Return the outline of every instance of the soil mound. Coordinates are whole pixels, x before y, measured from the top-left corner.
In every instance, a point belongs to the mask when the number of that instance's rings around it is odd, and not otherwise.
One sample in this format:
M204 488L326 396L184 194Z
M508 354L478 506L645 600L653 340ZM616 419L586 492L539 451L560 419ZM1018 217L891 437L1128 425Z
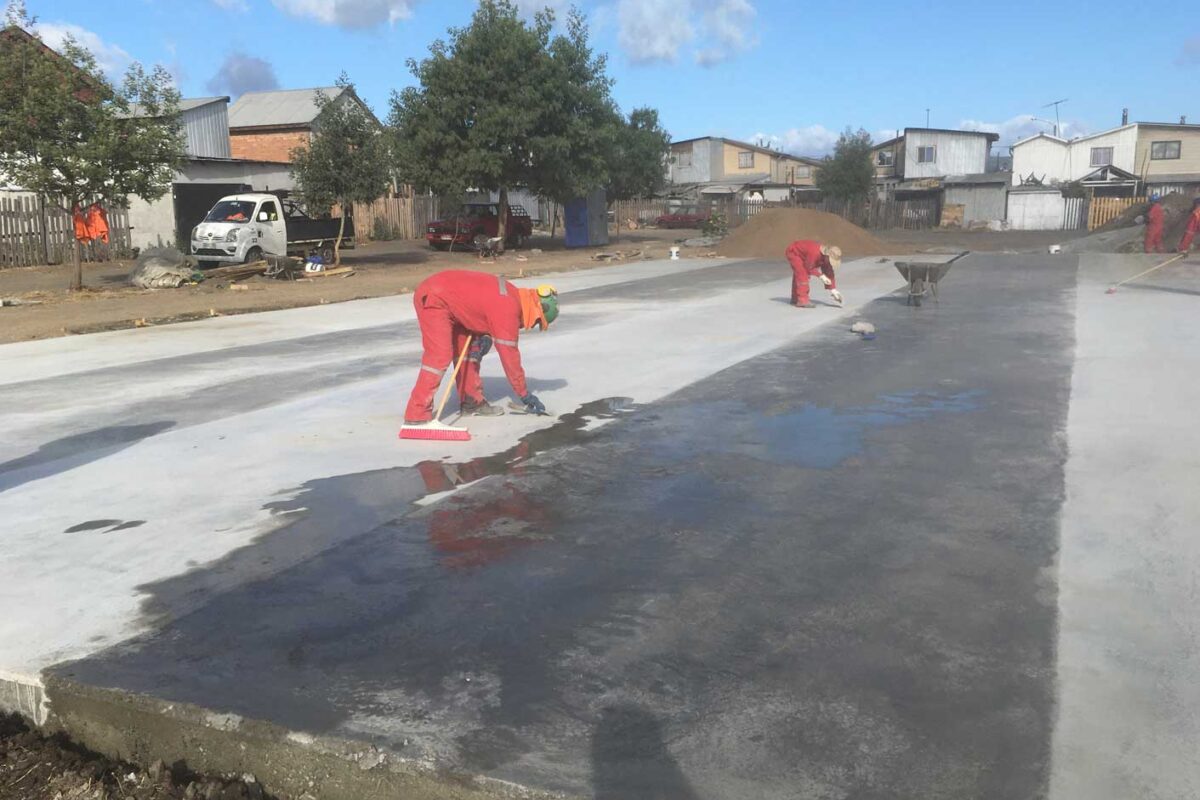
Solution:
M1164 210L1164 231L1163 242L1166 250L1173 252L1183 234L1195 199L1191 194L1173 193L1163 196L1162 203ZM1147 202L1129 207L1116 218L1097 229L1092 235L1103 234L1136 226L1140 227L1145 223L1138 223L1138 217L1144 218L1149 206ZM1116 252L1133 253L1142 251L1142 234L1138 234L1136 241L1123 242L1114 248Z
M867 231L833 214L812 210L792 208L763 209L747 222L731 232L716 249L721 256L783 259L786 248L795 240L815 240L840 247L846 257L884 255L889 252L889 247Z

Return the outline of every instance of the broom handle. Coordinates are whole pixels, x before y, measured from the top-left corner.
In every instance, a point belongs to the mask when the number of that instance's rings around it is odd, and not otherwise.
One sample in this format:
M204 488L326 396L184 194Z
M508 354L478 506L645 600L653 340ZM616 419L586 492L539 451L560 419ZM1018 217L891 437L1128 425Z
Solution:
M1187 254L1180 253L1169 259L1136 275L1126 279L1114 285L1113 288L1117 288L1124 284L1144 276L1156 270L1166 266L1184 258Z
M436 420L440 419L444 407L455 384L456 378L459 371L463 364L472 340L472 336L468 335L459 358L451 375L451 379L444 392L434 415L433 419Z

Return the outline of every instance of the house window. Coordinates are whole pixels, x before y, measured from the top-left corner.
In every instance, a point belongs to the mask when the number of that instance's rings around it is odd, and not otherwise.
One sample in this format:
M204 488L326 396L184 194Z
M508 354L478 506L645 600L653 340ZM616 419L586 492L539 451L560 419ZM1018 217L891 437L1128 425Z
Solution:
M921 146L917 148L918 163L935 163L936 159L936 146Z
M807 166L796 166L794 172L794 174L797 179L806 179L811 177L811 167Z
M738 168L741 169L752 168L754 165L754 152L738 152Z
M1095 167L1112 166L1114 147L1092 147L1090 153L1090 166Z
M1176 160L1181 158L1181 141L1156 141L1151 143L1151 160Z
M890 150L882 150L876 153L876 165L880 167L890 167L894 165L895 155L894 151L889 149Z
M677 167L691 167L693 162L693 153L691 149L684 151L680 151L676 153L675 162Z

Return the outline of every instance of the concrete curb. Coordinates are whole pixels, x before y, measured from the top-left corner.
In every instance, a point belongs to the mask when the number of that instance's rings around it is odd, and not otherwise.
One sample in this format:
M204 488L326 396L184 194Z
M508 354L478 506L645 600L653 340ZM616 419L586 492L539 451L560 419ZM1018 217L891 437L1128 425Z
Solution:
M0 712L16 713L40 726L46 723L48 712L48 704L42 680L36 677L0 670Z
M209 773L252 774L271 794L317 797L326 800L477 800L496 798L531 800L568 800L568 796L535 791L504 781L438 769L431 765L402 758L366 743L294 732L269 723L123 691L85 686L68 679L47 675L44 696L50 702L43 727L52 732L62 732L84 746L105 756L144 766L161 760L168 764L184 761L189 769Z

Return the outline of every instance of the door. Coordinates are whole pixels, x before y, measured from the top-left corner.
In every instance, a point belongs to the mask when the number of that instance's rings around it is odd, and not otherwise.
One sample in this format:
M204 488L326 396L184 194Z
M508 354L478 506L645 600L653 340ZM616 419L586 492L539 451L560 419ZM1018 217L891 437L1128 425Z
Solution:
M287 248L286 229L284 220L280 212L278 200L263 200L255 214L255 223L258 233L258 243L264 253L276 255L286 255Z

